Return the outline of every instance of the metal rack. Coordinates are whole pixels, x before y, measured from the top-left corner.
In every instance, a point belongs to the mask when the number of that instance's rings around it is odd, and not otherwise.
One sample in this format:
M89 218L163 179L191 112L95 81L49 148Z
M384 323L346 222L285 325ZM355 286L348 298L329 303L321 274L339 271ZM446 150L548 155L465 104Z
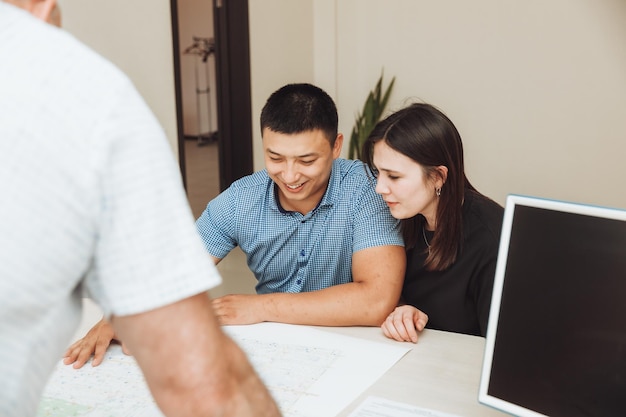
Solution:
M196 107L197 113L196 117L197 125L197 140L198 146L206 145L217 140L218 134L217 130L212 130L211 116L210 75L210 66L208 63L208 57L216 52L213 38L206 38L193 36L193 44L186 48L183 52L184 55L193 55L195 59L195 66L194 70L195 76ZM207 129L203 130L202 114L206 114ZM206 113L201 112L203 98L206 100ZM199 75L203 72L201 67L204 67L204 83Z

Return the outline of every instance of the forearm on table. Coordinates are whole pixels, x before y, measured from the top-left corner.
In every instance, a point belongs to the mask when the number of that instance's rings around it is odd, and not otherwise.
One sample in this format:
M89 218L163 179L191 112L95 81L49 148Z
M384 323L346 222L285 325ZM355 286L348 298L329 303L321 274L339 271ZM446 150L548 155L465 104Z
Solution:
M243 415L254 415L250 411L254 407L272 409L275 405L243 353L221 330L212 315L210 301L204 293L179 303L134 316L114 317L112 321L116 331L129 347L143 371L153 396L166 415L188 416L197 415L235 415L232 411L237 410ZM276 415L269 411L267 415Z
M278 293L259 295L263 311L264 321L269 321L297 324L329 326L379 326L396 305L398 300L399 292L393 288L378 288L368 283L358 282L351 282L312 292L294 293Z

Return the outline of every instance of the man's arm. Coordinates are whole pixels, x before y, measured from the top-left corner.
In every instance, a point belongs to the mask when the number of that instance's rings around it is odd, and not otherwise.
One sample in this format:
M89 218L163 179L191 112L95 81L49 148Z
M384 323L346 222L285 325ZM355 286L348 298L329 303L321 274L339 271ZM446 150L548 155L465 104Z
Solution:
M353 282L334 286L317 291L298 293L280 293L257 295L227 295L213 300L213 308L221 324L247 324L268 321L298 324L330 326L349 326L353 325L380 326L397 305L402 287L406 265L405 247L389 245L366 248L353 254L352 265Z
M104 318L103 318L91 328L85 336L72 344L65 352L63 362L67 365L71 365L76 369L81 368L90 358L93 354L92 366L98 366L102 361L106 352L112 341L116 340L120 341L124 353L130 354L125 343L121 342L110 323ZM216 266L222 259L209 255Z
M113 317L111 321L116 332L131 350L143 372L149 387L157 403L166 416L280 416L278 408L239 347L223 333L213 315L209 297L205 294L200 294L179 302L144 313L121 317ZM185 355L180 355L180 348L185 349Z

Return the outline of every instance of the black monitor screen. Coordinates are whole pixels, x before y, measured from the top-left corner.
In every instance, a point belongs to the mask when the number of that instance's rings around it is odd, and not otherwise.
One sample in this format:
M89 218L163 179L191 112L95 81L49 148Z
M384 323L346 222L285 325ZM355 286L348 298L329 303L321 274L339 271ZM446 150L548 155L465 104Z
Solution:
M626 214L622 211L538 199L509 197L503 231L496 278L480 396L481 401L519 416L626 416Z

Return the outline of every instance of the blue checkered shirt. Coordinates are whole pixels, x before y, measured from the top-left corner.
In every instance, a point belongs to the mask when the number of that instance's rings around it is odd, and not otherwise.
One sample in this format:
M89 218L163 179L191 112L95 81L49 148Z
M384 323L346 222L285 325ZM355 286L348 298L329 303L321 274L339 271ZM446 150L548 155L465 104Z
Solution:
M403 245L398 221L391 216L381 197L375 193L373 181L368 176L361 161L338 159L334 161L328 187L319 205L306 215L296 212L285 211L277 202L275 184L264 170L238 180L211 202L197 221L196 225L208 252L215 257L222 259L238 244L246 255L248 265L258 280L256 291L260 294L278 292L301 292L317 290L352 281L351 265L353 253L369 247L388 245Z

